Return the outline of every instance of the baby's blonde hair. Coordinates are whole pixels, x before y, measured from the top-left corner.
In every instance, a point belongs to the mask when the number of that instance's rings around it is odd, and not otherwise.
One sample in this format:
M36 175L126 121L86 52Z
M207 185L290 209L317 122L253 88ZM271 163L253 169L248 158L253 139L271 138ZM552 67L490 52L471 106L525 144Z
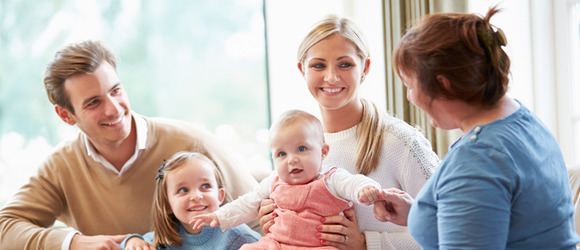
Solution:
M168 199L167 190L167 183L166 179L167 174L182 167L185 162L195 159L201 160L213 166L216 180L218 188L223 188L223 178L221 173L214 162L206 156L197 152L182 151L175 154L168 160L163 165L160 169L156 182L154 197L153 211L154 231L153 245L157 247L178 246L182 245L183 240L178 233L177 229L180 222L175 216L171 209Z
M270 134L270 141L272 140L271 136L275 134L271 131L277 131L297 122L302 122L309 126L315 134L316 136L320 138L322 144L324 141L323 127L319 119L313 115L307 112L300 110L288 110L280 115L277 121L272 125L270 129L271 133Z

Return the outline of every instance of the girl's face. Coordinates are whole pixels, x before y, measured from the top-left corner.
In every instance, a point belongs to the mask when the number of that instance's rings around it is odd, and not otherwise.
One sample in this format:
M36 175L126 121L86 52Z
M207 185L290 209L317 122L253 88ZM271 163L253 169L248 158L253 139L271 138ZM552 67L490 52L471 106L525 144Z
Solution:
M331 110L335 110L350 105L358 105L358 88L361 83L363 75L367 72L370 65L370 59L363 60L357 54L356 47L349 41L338 34L334 34L320 41L310 48L307 53L303 65L299 61L298 66L302 74L305 79L310 92L322 108Z
M166 180L168 200L173 213L190 234L194 234L192 227L189 223L193 216L203 214L210 213L216 211L224 200L225 192L223 188L219 188L216 179L214 172L214 166L203 160L194 158L185 162L182 166L174 170L167 172Z
M295 122L272 132L271 141L270 143L274 166L280 179L285 182L292 185L299 185L309 183L318 176L324 158L328 152L328 145L324 144L321 139L322 135L315 132L313 126L309 126L302 122Z

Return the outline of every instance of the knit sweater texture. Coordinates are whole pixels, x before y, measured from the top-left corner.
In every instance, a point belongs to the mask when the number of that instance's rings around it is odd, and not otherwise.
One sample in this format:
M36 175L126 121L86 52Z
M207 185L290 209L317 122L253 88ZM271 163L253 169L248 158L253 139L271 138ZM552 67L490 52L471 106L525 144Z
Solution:
M382 146L379 164L376 170L367 175L380 184L383 189L394 187L404 191L415 197L439 164L440 160L434 152L428 140L416 129L404 122L391 116L386 116L388 125L386 129ZM374 216L373 207L354 203L354 208L359 228L365 235L366 239L367 249L420 249L419 245L415 242L408 232L407 228L390 223L380 222ZM353 174L357 174L356 165L357 140L356 139L358 125L335 133L325 133L325 140L330 148L329 153L323 163L327 165L335 165L343 168Z
M243 224L236 227L225 230L223 230L219 227L214 227L204 226L199 234L189 234L182 225L179 225L178 232L184 242L179 246L155 247L159 250L232 250L239 249L242 245L258 241L261 238L260 234L250 229L247 225ZM124 240L120 245L122 249L125 249L127 240L133 237L139 237L148 243L153 244L154 232L150 232L142 236L138 235L133 235Z

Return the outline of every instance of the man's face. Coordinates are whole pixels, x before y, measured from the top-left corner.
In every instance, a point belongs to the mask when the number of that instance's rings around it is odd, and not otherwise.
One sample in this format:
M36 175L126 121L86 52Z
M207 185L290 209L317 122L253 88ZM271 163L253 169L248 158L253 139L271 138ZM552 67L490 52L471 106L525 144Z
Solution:
M82 130L97 149L106 146L120 145L130 134L132 123L129 100L119 80L114 68L104 60L99 67L92 73L79 75L68 78L64 84L65 91L69 98L74 111L73 113L57 105L56 110L62 120L71 125L76 124L78 128Z

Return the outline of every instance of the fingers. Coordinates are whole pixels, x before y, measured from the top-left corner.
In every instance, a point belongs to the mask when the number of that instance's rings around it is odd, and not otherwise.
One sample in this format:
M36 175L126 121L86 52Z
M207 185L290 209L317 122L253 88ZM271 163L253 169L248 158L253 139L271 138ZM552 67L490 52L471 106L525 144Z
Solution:
M89 236L77 234L73 238L69 249L73 250L80 249L120 249L119 244L126 237L130 235L117 235L113 236L109 235L105 235Z
M375 202L377 200L378 200L381 193L381 190L374 186L366 186L359 191L359 202L363 204L368 206Z
M197 216L196 217L195 215L189 223L189 224L193 224L192 228L195 229L199 229L205 225L206 225L205 219L201 217Z
M391 203L395 206L402 206L405 204L412 203L413 199L410 195L405 192L395 188L392 188L384 190L380 193L380 199L385 201L389 204L392 204Z
M383 222L387 222L391 220L392 218L391 214L388 212L386 208L387 206L385 201L378 201L374 203L373 211L376 219Z
M269 230L270 228L274 223L275 222L273 218L272 220L270 220L266 222L262 225L262 229L265 234L269 233Z
M218 227L219 225L218 221L215 220L210 223L210 227Z
M345 226L349 226L353 224L353 220L355 224L356 222L356 218L354 215L354 210L352 209L348 209L343 212L344 216L343 215L329 216L322 219L321 222L325 224L337 224ZM352 214L352 216L346 216L348 213L348 215Z
M407 194L407 193L399 189L395 188L387 188L389 189L385 189L381 190L380 195L394 195L398 194L399 195L403 195Z
M348 228L345 227L341 225L324 225L318 227L319 231L316 235L317 238L320 239L322 244L336 246L337 244L341 244L343 243L348 231Z
M131 237L127 242L125 248L125 250L155 250L155 248L151 245L145 241L138 237Z
M261 202L259 212L258 214L259 218L259 223L264 233L268 233L269 232L269 228L274 224L274 219L278 215L274 212L277 207L276 206L271 199L266 199Z
M262 200L260 204L260 207L258 215L260 218L267 214L268 214L274 211L274 204L273 200L269 199L264 199L266 200Z
M195 221L194 226L193 224L193 229L200 229L204 226L208 225L208 223L207 223L203 220L200 219L200 220Z
M343 212L346 219L352 223L356 225L358 225L356 218L354 209L350 208L352 209L348 209Z
M340 249L365 249L366 247L365 237L358 229L355 213L353 209L348 209L344 211L344 216L334 216L323 218L323 224L318 226L318 232L315 236L320 239L322 244L336 247Z
M373 211L377 220L382 221L386 221L402 226L406 226L407 222L408 214L413 202L413 198L407 193L398 189L393 188L383 190L380 194L379 200L374 203Z
M323 239L339 243L344 240L343 235L347 235L354 227L358 232L358 228L354 211L353 209L348 209L344 211L344 216L339 215L326 217L322 219L323 225L319 225L317 229L322 233L321 236L326 236L321 238Z
M271 222L273 223L274 218L277 217L277 213L276 212L272 212L268 214L266 214L261 217L260 218L259 222L262 227L263 227L267 224Z
M317 236L321 241L322 244L330 246L334 246L341 249L346 249L348 242L349 241L348 236L340 234L318 234Z
M124 235L117 235L109 236L109 238L115 242L115 243L120 244L123 240L129 236L130 236L130 234L126 234Z

